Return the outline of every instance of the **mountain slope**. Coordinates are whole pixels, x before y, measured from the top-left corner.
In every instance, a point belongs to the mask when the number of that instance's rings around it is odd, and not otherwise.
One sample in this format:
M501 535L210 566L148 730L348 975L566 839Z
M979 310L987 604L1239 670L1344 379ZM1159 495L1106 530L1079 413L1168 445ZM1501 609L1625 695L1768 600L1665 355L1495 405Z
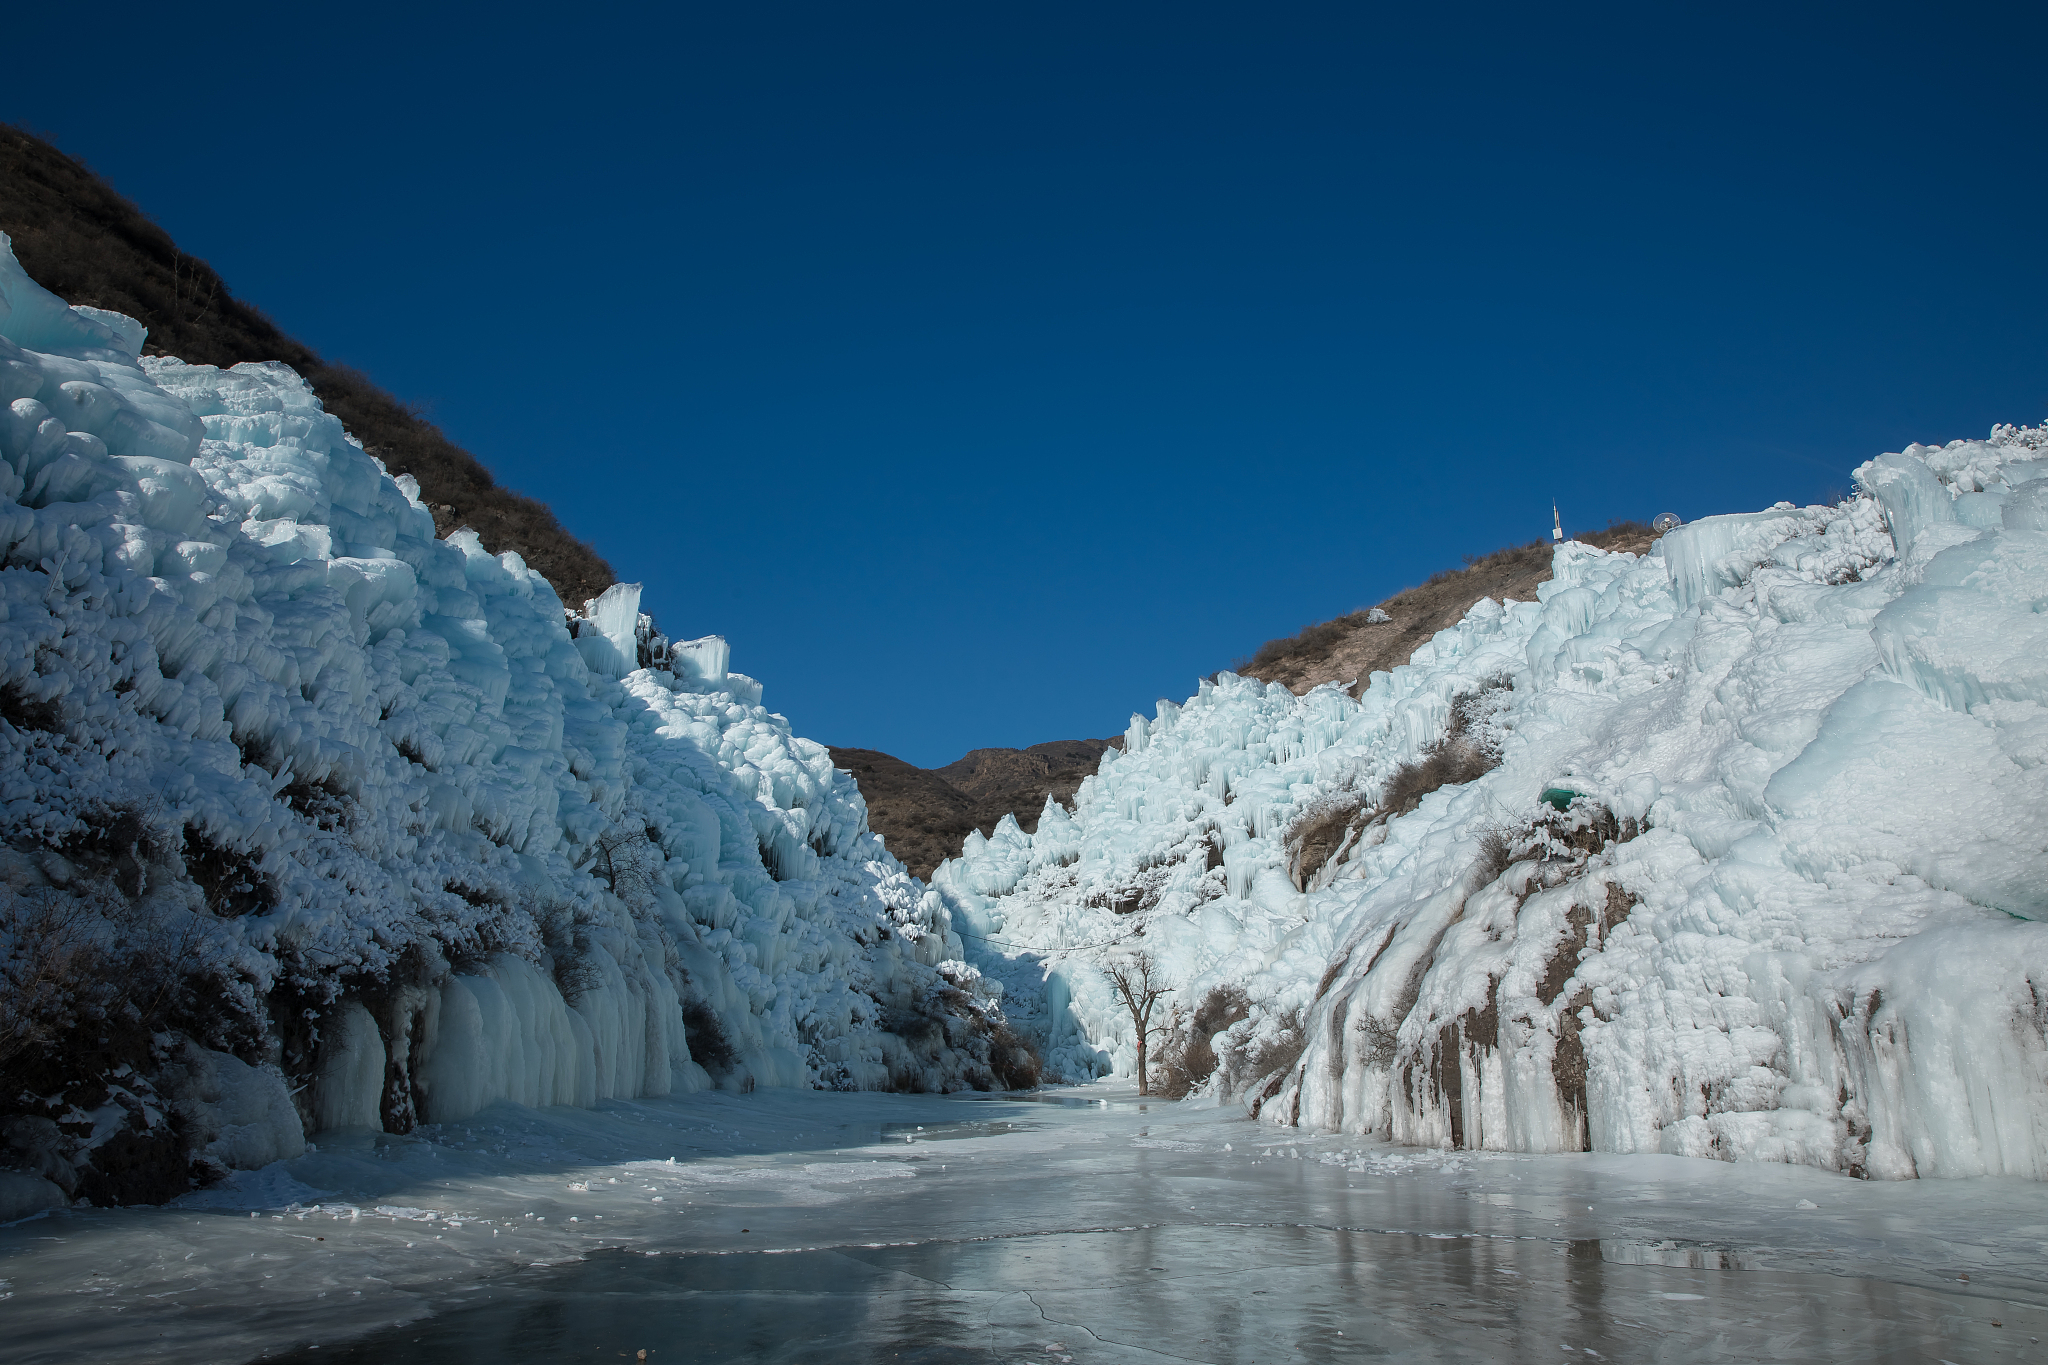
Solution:
M0 240L0 1220L78 1196L103 1204L162 1200L201 1180L297 1153L309 1133L356 1128L401 1133L493 1103L577 1104L714 1085L935 1090L1032 1082L1036 1067L1008 1035L935 894L914 882L870 830L859 790L702 642L670 648L623 584L575 614L516 553L491 554L473 531L441 537L413 479L380 468L294 371L276 362L219 368L144 354L133 319L65 304L26 277Z
M1103 753L1121 742L1116 738L1042 742L1024 749L989 748L975 750L937 771L977 803L977 826L992 827L1003 815L1014 813L1027 828L1033 828L1047 797L1066 804L1084 778L1095 771Z
M882 751L834 747L829 750L834 766L851 773L868 805L870 825L915 877L928 878L933 868L958 852L961 841L976 824L975 802L949 784L938 772L919 768Z
M1527 600L1551 577L1551 545L1538 541L1467 559L1466 568L1439 572L1423 585L1401 591L1377 605L1307 627L1293 637L1269 641L1249 660L1234 669L1239 675L1284 684L1299 695L1330 681L1344 684L1354 697L1361 695L1375 672L1388 671L1407 662L1413 651L1441 630L1454 626L1480 599ZM1584 534L1579 541L1607 550L1642 553L1654 539L1648 525L1621 521L1603 531ZM1386 619L1373 619L1376 610Z
M852 772L869 804L871 826L916 877L927 878L943 860L957 855L966 836L978 829L989 834L1005 815L1013 815L1025 829L1034 829L1047 797L1068 802L1104 752L1121 741L1091 739L1040 743L1023 750L999 748L976 750L942 769L924 770L877 750L832 748L834 765Z
M499 486L480 462L359 372L327 362L281 331L260 311L236 298L210 265L180 251L167 233L81 163L23 130L0 124L0 231L11 235L14 253L30 276L69 303L111 310L136 319L149 330L146 353L225 367L244 361L281 361L307 380L323 405L394 474L415 476L439 536L468 526L490 553L516 552L572 606L597 596L615 581L611 569L596 551L563 528L545 504Z
M1999 427L1986 439L1880 455L1857 471L1858 493L1837 505L1706 518L1668 534L1642 556L1565 543L1532 601L1483 600L1355 699L1335 685L1304 694L1224 672L1187 701L1132 720L1124 747L1030 835L1007 822L933 875L980 968L1003 985L1005 1008L1066 1074L1132 1073L1138 1038L1106 972L1145 953L1172 1013L1151 1078L1242 1100L1259 1119L1444 1148L1640 1152L1800 1163L1875 1178L2048 1175L2048 511L2048 430Z
M1082 781L1095 771L1104 750L1121 746L1121 738L1045 742L1026 749L977 749L941 769L925 770L874 750L833 748L834 763L853 772L869 802L872 825L917 877L929 878L940 863L957 855L970 832L991 836L1004 815L1014 815L1024 833L1034 832L1046 797L1070 804ZM1359 696L1374 674L1401 666L1439 631L1455 626L1477 601L1529 598L1552 576L1551 547L1543 541L1468 558L1465 568L1438 573L1422 586L1401 591L1378 605L1383 621L1369 608L1305 628L1294 637L1270 641L1236 670L1242 676L1285 685L1298 695L1335 681ZM1621 522L1584 536L1580 542L1615 551L1639 553L1649 548L1653 533L1642 523Z

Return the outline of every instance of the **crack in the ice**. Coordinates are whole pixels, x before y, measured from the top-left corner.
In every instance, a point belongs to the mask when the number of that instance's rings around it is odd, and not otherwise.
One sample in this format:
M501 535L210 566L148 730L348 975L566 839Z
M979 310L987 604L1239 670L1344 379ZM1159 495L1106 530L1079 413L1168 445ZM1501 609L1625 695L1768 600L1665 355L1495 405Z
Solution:
M1216 1365L1198 1358L1178 1355L1140 1344L1122 1342L1101 1336L1085 1325L1075 1322L1052 1319L1030 1290L1011 1291L1022 1296L1032 1306L1048 1329L1056 1329L1063 1333L1076 1333L1099 1345L1116 1345L1128 1350L1135 1350L1167 1360L1186 1362L1190 1365ZM994 1323L989 1323L992 1333L992 1352L997 1348L993 1344L993 1333L998 1330ZM1071 1356L1074 1352L1068 1351L1066 1355Z

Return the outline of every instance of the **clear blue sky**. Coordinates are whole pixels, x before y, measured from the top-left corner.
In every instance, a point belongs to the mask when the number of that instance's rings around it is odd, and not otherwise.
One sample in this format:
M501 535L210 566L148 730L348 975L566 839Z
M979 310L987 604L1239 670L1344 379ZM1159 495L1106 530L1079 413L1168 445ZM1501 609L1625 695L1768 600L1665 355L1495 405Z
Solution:
M1673 509L1686 517L1838 495L1871 454L2041 419L2048 404L2048 110L2033 72L2048 34L2042 6L1971 7L918 5L507 8L487 27L414 4L213 9L20 7L0 110L90 163L295 336L427 408L449 434L599 547L674 636L719 632L802 734L939 765L974 747L1104 734L1268 638L1373 601L1472 554L1547 533L1553 496L1576 528Z

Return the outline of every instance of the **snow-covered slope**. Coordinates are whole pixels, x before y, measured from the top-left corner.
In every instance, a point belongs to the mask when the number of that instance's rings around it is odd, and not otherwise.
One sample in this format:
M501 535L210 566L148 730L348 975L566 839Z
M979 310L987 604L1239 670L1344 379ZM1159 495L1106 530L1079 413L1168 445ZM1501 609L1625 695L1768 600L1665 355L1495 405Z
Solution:
M991 1083L991 1036L1002 1068L1000 1015L962 956L942 905L881 847L852 780L761 703L761 684L728 671L722 639L667 646L624 586L568 616L543 578L461 531L439 542L411 479L392 480L282 365L195 366L140 355L143 332L131 319L66 306L24 276L0 237L0 941L0 1062L22 1090L0 1105L13 1162L99 1197L182 1189L181 1141L218 1165L249 1165L297 1150L303 1131L461 1119L495 1098L573 1104L717 1084L939 1089ZM120 1162L158 1174L108 1186L108 1142L161 1152Z
M1537 602L1482 603L1353 702L1332 686L1301 696L1224 673L1187 702L1138 718L1067 812L1048 808L1035 837L1006 825L934 874L978 962L1069 1074L1133 1068L1135 1035L1100 966L1141 949L1155 960L1185 1014L1228 1023L1236 987L1252 1014L1215 1039L1215 1090L1240 1095L1265 1119L1431 1144L1522 1150L1650 1151L1801 1162L1877 1176L2048 1175L2048 918L2048 432L2000 427L1987 439L1882 456L1858 470L1859 492L1840 505L1712 517L1670 533L1643 558L1564 544Z

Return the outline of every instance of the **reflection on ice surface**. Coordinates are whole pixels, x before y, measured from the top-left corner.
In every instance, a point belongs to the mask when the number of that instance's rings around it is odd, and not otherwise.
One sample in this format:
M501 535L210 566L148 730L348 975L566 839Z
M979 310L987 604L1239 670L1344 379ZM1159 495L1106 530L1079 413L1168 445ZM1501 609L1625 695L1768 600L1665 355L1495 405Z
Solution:
M1091 1095L1056 1091L993 1095L976 1095L964 1097L971 1102L1000 1103L1027 1103L1050 1104L1070 1108L1105 1108L1114 1103L1109 1099ZM1141 1103L1137 1107L1142 1110L1150 1107Z
M965 1121L929 1125L897 1123L880 1125L877 1136L878 1141L910 1143L1000 1136L1040 1128L1042 1124L1005 1121L988 1123Z
M340 1348L286 1357L296 1365L610 1360L644 1351L656 1362L756 1362L1037 1360L1082 1362L1419 1359L1660 1361L1980 1359L2042 1331L2044 1314L1874 1281L1822 1275L1678 1275L1611 1258L1601 1242L1386 1233L1311 1227L1160 1226L895 1247L848 1247L780 1254L662 1256L609 1252L569 1267L523 1276L442 1317Z
M613 1103L600 1110L500 1108L405 1138L328 1136L317 1151L164 1209L74 1210L0 1229L8 1334L0 1358L23 1361L396 1362L680 1361L1562 1359L2036 1359L2048 1327L2048 1187L2015 1180L1869 1183L1802 1168L1658 1157L1452 1152L1260 1127L1233 1110L1137 1101L1127 1088L1097 1086L1044 1096L907 1096L766 1091Z

